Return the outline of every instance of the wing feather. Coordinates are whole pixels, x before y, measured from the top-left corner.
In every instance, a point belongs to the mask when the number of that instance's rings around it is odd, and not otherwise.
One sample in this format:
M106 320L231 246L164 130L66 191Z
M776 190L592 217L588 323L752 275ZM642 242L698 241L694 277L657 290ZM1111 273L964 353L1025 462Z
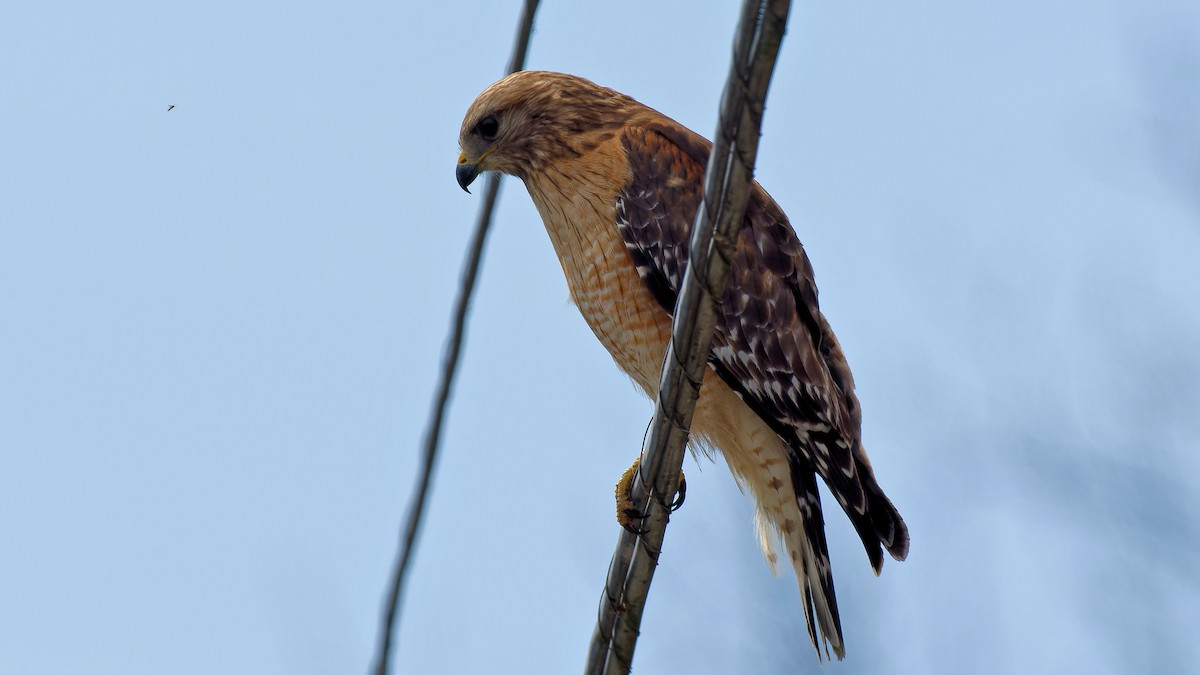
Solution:
M850 372L840 347L820 309L811 265L797 236L779 206L755 182L732 262L729 282L720 302L711 358L713 369L796 451L795 461L820 474L857 529L875 571L882 567L881 543L899 559L907 553L908 535L902 519L876 483L861 443L861 418ZM667 312L672 312L688 261L690 229L702 198L704 172L711 144L691 131L667 120L627 126L622 137L631 170L630 182L617 198L617 224L638 274Z

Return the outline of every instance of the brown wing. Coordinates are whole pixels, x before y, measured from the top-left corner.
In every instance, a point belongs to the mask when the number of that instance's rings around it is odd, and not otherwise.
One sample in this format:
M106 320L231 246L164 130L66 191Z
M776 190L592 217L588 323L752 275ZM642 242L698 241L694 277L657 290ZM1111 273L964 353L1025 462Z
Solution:
M850 372L835 337L820 312L811 266L782 209L755 183L732 263L728 286L719 303L718 324L710 359L715 372L794 449L793 475L818 472L855 525L876 573L882 566L881 542L898 559L907 553L908 537L904 523L875 481L860 440L860 415ZM616 202L618 226L641 278L668 312L672 312L688 261L690 229L702 197L703 175L711 144L682 127L661 121L628 128L623 137L633 177ZM796 489L802 508L814 514L810 540L821 556L827 556L818 494L798 482Z

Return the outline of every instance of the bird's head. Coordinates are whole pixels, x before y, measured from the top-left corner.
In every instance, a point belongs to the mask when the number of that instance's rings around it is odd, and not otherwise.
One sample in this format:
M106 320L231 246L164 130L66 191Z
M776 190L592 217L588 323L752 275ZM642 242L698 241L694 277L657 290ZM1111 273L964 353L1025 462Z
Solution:
M513 175L523 179L556 159L582 155L609 138L643 107L630 98L581 78L565 74L539 71L520 71L504 78L482 92L466 112L459 136L460 151L456 172L458 183L465 190L481 172L492 171Z

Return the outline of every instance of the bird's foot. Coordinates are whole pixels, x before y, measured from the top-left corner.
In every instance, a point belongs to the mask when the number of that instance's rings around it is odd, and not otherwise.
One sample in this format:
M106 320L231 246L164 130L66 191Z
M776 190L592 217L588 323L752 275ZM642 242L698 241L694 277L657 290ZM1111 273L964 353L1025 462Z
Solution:
M632 498L632 492L633 480L640 465L640 456L621 476L615 487L617 522L625 529L631 533L637 535L643 534L647 531L636 526L648 515L635 507ZM671 512L678 510L684 502L686 494L686 480L682 471L680 474L678 490L669 507Z
M632 499L632 490L633 480L640 465L640 455L627 470L622 474L615 487L617 522L627 531L636 535L645 534L644 530L638 528L636 524L646 517L646 514L635 508Z
M670 510L672 513L681 508L685 500L686 494L686 479L684 473L681 471L676 495L675 496L670 505Z

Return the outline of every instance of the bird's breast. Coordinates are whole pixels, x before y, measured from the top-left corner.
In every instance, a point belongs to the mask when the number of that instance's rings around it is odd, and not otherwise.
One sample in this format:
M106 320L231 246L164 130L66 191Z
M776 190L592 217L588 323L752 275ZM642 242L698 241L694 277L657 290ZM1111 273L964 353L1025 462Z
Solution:
M559 171L526 179L526 184L540 214L564 272L571 298L592 330L622 370L632 377L651 397L655 396L663 357L671 332L670 316L661 307L639 276L617 230L615 203L621 177L614 176L611 185L604 181L590 181L568 173L560 167ZM584 175L596 176L595 166L592 171Z

